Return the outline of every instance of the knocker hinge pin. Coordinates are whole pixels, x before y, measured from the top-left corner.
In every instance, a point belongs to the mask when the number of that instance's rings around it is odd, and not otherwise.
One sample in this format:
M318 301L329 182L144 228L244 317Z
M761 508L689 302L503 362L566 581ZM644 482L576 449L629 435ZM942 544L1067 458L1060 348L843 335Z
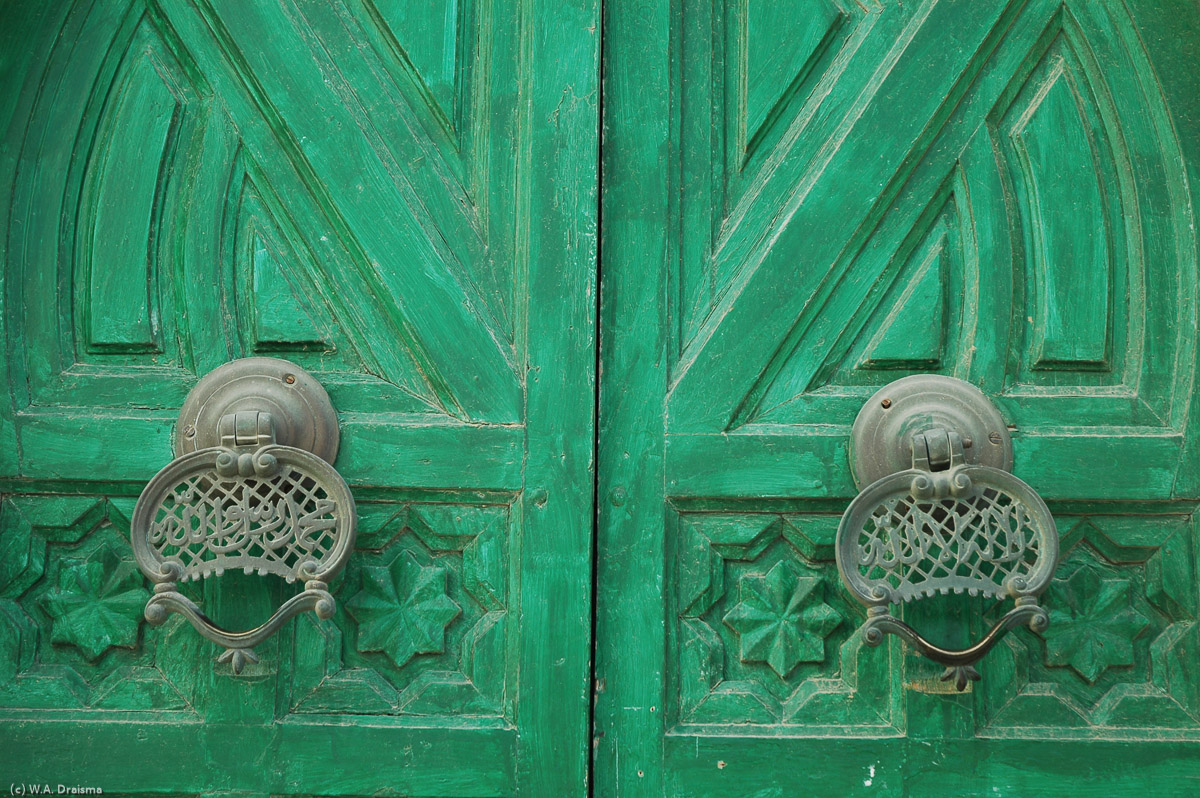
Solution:
M913 435L912 440L912 467L931 472L945 471L965 463L964 442L959 433L940 427L935 427Z
M222 446L231 449L251 447L255 448L276 443L276 436L274 424L271 414L267 412L250 410L231 413L222 416L218 423L218 432Z

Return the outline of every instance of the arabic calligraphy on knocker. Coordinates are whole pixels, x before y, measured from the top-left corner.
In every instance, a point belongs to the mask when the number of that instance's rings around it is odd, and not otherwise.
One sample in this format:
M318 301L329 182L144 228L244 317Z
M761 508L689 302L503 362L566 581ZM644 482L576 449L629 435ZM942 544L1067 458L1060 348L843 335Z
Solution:
M951 514L942 522L916 503L910 503L905 513L897 519L896 501L880 508L887 510L875 515L864 529L859 548L859 564L868 568L875 567L891 570L901 565L914 565L928 559L935 544L939 550L935 558L941 564L953 559L957 565L967 562L982 562L1002 565L1020 561L1035 541L1027 537L1027 532L1032 532L1032 521L1025 507L1020 504L1000 505L988 501L983 507L969 506L969 513Z
M266 549L273 550L293 545L309 550L317 544L316 534L335 527L336 502L328 498L306 497L304 502L296 502L293 491L273 486L271 495L262 498L247 484L238 495L214 498L191 482L174 493L174 506L161 505L158 518L151 524L148 537L151 544L161 551L169 547L183 547L200 542L215 554L237 553L252 543L257 543ZM313 509L306 511L304 505L310 502Z

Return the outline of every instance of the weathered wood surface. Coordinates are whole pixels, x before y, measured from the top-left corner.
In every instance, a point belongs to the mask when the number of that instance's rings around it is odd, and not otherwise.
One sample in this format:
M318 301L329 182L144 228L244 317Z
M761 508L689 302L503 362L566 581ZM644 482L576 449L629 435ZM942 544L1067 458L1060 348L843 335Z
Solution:
M0 343L6 362L0 433L0 769L118 793L551 796L596 795L984 794L1195 794L1200 752L1197 362L1199 288L1193 192L1200 179L1200 14L1192 0L679 2L615 0L597 0L391 1L84 0L0 5L0 256ZM340 468L360 502L360 548L335 590L343 608L329 624L300 619L262 649L263 660L235 681L186 624L149 629L138 618L147 593L127 550L128 519L140 485L168 459L175 412L196 377L231 358L260 353L295 359L327 385L344 424ZM1063 562L1045 600L1053 621L1046 635L1013 634L983 662L984 682L952 695L931 665L896 645L866 650L854 636L863 611L839 586L831 548L839 514L854 491L846 456L850 422L875 387L914 372L950 373L981 386L1012 424L1018 474L1050 501L1062 534ZM245 627L276 607L288 588L234 575L194 591L218 621ZM1003 610L963 597L909 609L905 616L945 644L962 644ZM595 663L589 666L595 519Z
M1200 707L1197 548L1197 258L1193 192L1200 169L1200 78L1195 68L1200 10L1186 2L642 2L606 2L599 440L595 794L612 796L1191 794L1200 768ZM855 636L864 612L839 584L832 546L840 514L855 491L847 457L850 425L866 397L899 376L929 371L968 379L993 398L1012 427L1017 474L1049 500L1062 533L1062 561L1045 598L1052 624L1042 637L1020 629L982 661L983 680L959 696L938 679L941 670L894 643L869 650ZM945 646L974 639L1006 609L962 596L904 607L905 618Z
M2 155L0 303L5 366L0 431L0 768L11 781L100 787L107 793L495 796L584 795L588 778L599 102L599 12L596 0L412 3L408 0L6 2L0 10ZM140 487L170 459L175 415L198 376L229 360L259 354L288 358L312 372L329 390L343 429L337 467L354 491L359 511L358 548L332 589L340 611L327 623L300 617L257 650L262 659L237 678L213 662L217 650L175 620L153 629L140 620L148 591L128 549L129 516ZM188 589L216 621L237 629L260 623L295 587L229 573Z

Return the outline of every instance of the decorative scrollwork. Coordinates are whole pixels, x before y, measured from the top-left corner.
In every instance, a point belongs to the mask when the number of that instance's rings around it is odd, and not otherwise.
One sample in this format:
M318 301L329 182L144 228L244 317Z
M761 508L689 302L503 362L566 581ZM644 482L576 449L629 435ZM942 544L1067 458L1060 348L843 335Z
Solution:
M973 667L1008 630L1024 622L1038 632L1048 625L1048 616L1035 599L1048 586L1058 559L1058 539L1053 519L1041 498L1026 483L995 467L964 465L962 442L956 434L939 429L913 436L913 468L886 476L866 487L845 511L837 534L836 557L843 582L870 611L861 631L867 645L881 645L885 633L898 635L925 656L948 667L943 679L953 679L959 690L980 677ZM981 641L966 649L954 652L935 646L890 613L889 605L945 593L964 593L1016 600L1016 607L999 620ZM931 465L929 452L937 448L949 456Z
M202 635L229 649L221 658L239 672L245 663L258 661L252 647L273 634L288 618L309 609L326 619L334 613L335 601L326 588L329 580L341 570L352 549L355 535L354 500L341 476L322 459L298 448L269 444L254 449L213 447L186 454L169 464L149 482L138 501L131 524L132 545L140 568L157 585L144 613L151 624L162 623L172 611L183 615ZM215 625L196 604L175 590L176 582L219 576L230 569L305 581L305 590L282 605L264 625L246 632L232 632Z
M179 467L163 472L151 483L156 492L143 494L149 521L145 536L149 556L162 568L166 563L177 564L180 582L201 578L238 568L281 576L287 580L322 578L325 563L336 558L345 535L345 508L353 506L347 491L324 473L299 459L325 463L297 449L287 453L280 446L266 446L251 454L225 449L203 450L176 461ZM246 465L239 470L238 460Z
M1047 541L1042 515L1031 511L1022 496L994 485L978 486L961 467L954 475L964 487L954 491L952 478L943 479L944 489L929 489L931 474L919 473L910 480L906 493L892 493L880 501L862 522L847 529L851 560L871 596L884 596L888 602L906 601L936 593L966 592L999 598L1026 594Z

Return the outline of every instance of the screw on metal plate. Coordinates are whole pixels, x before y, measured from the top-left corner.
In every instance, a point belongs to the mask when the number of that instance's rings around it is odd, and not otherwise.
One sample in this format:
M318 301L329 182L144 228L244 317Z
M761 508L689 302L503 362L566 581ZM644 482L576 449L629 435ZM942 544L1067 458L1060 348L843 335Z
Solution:
M312 376L285 360L250 358L225 364L202 379L188 396L180 415L175 449L180 455L151 479L138 500L131 523L132 546L140 568L156 586L144 612L150 624L162 624L171 612L182 614L200 634L227 649L218 659L240 674L245 664L259 661L253 647L270 637L290 618L309 609L325 620L333 615L336 606L327 584L344 566L353 548L356 529L355 503L345 482L331 464L337 452L339 434L335 412L325 391ZM262 626L240 633L221 628L176 589L177 582L219 576L231 569L304 581L304 590L285 602Z
M942 677L960 690L980 677L974 666L1009 630L1023 623L1040 632L1048 626L1050 616L1036 603L1057 566L1058 538L1053 518L1036 491L1011 474L1011 448L1003 418L982 393L965 382L936 375L915 375L889 384L863 406L852 431L852 465L861 491L843 515L834 545L841 581L867 609L868 616L860 631L866 644L877 647L888 633L899 636L926 657L947 667ZM1011 597L1016 603L979 642L963 650L947 650L931 643L890 612L890 605L963 591L999 599ZM968 442L986 437L992 447L968 446Z

